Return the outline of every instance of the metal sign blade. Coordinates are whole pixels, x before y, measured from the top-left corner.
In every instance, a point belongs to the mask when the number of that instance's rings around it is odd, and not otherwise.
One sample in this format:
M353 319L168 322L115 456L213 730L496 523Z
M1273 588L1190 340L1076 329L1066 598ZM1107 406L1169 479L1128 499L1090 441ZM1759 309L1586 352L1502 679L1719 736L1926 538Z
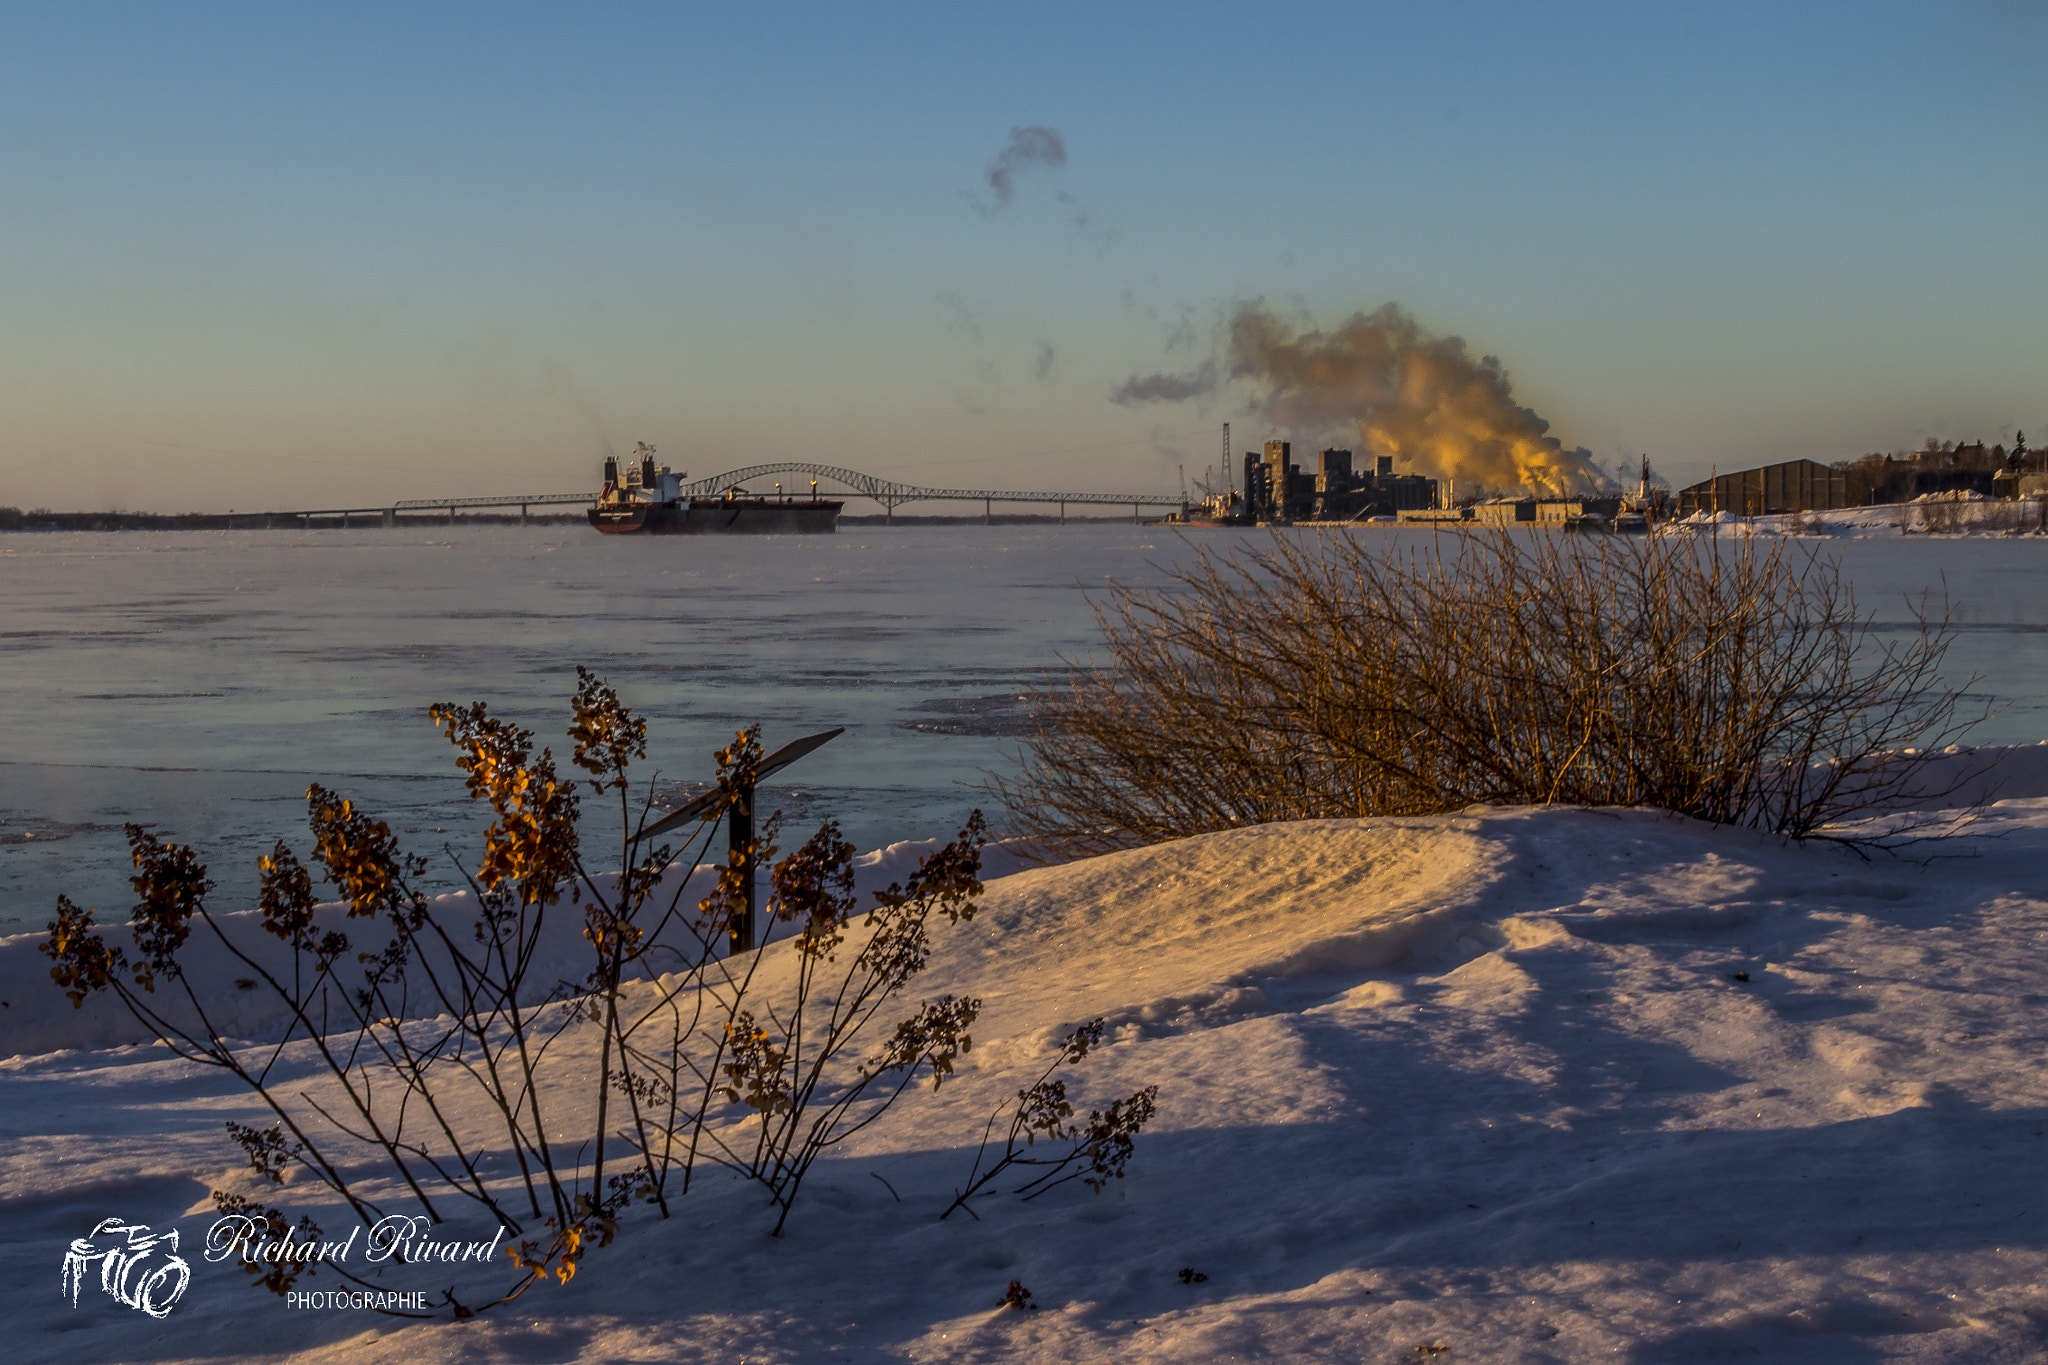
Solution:
M650 825L643 828L641 832L642 837L652 837L697 819L707 818L710 813L715 811L723 795L715 789L694 799Z
M716 810L723 794L715 790L701 795L641 830L641 837L654 837L691 821L707 818ZM784 746L764 760L757 771L756 782L802 758L844 732L844 726L800 739Z
M844 726L791 742L763 760L757 775L757 781L793 763L844 732Z

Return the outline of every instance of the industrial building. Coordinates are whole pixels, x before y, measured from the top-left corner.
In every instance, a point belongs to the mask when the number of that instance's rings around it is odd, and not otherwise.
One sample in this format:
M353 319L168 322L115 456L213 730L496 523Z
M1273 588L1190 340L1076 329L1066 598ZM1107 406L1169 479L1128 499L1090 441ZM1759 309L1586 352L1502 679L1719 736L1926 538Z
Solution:
M1246 451L1243 456L1245 511L1258 522L1347 521L1436 506L1437 481L1423 476L1394 474L1392 456L1378 456L1371 473L1353 471L1351 450L1325 449L1319 452L1316 472L1304 473L1291 459L1291 443L1283 440L1266 441L1263 452Z
M1717 476L1679 491L1678 516L1685 517L1701 511L1710 514L1725 512L1742 516L1836 510L1862 505L1866 497L1858 497L1849 474L1812 460L1803 459Z
M1615 497L1554 498L1500 498L1476 503L1466 510L1470 521L1480 524L1505 524L1564 525L1574 523L1583 518L1596 518L1611 521L1621 512L1622 498Z

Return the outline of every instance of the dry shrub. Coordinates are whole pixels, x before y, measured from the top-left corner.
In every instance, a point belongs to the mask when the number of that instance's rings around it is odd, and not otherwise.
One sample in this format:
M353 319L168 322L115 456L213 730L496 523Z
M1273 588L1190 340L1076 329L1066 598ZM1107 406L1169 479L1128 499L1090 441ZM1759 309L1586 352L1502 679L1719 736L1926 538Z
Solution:
M1951 637L1945 614L1914 606L1915 628L1885 639L1860 612L1836 561L1784 542L1587 538L1506 532L1436 535L1424 544L1348 534L1276 536L1267 549L1199 557L1174 569L1164 591L1118 590L1097 609L1108 656L1038 690L1020 775L993 784L1024 829L1097 850L1276 820L1437 813L1480 803L1661 807L1712 822L1865 843L1879 836L1841 823L1868 811L1927 803L1958 783L1924 760L1969 728L1938 672Z
M214 884L193 849L128 825L138 899L123 933L62 896L43 949L74 1005L105 991L178 1057L228 1073L268 1109L268 1127L226 1123L261 1187L323 1188L374 1236L392 1218L496 1227L511 1265L496 1291L463 1303L450 1287L405 1316L472 1317L547 1281L568 1284L592 1249L609 1246L635 1204L669 1217L705 1165L737 1171L768 1189L780 1234L807 1174L827 1151L872 1123L925 1077L936 1087L967 1048L980 1001L943 996L897 1013L930 958L934 930L972 918L980 892L981 815L862 914L853 895L852 848L829 821L796 852L774 862L775 816L719 866L717 886L692 909L684 895L725 814L750 796L763 758L757 725L719 753L718 800L673 843L658 836L653 784L633 781L632 762L645 756L645 725L604 682L581 668L569 735L581 780L564 775L530 732L491 715L486 704L434 706L474 797L495 813L466 899L433 899L417 888L426 860L403 852L392 829L317 784L309 792L311 866L281 840L259 865L259 924L273 944L207 907ZM331 1272L368 1290L382 1287L332 1260L276 1262L245 1250L293 1230L287 1212L234 1190L217 1190L214 1203L255 1281L281 1296L303 1275ZM215 942L274 1007L254 1036L187 967L192 936ZM754 868L770 867L767 921L794 931L763 951L729 952ZM548 993L539 965L579 930L584 974ZM584 797L619 808L617 843L584 843ZM340 907L320 910L315 874L339 891ZM312 1245L322 1230L302 1218L294 1235ZM794 973L757 969L795 955ZM278 1066L295 1046L306 1066Z

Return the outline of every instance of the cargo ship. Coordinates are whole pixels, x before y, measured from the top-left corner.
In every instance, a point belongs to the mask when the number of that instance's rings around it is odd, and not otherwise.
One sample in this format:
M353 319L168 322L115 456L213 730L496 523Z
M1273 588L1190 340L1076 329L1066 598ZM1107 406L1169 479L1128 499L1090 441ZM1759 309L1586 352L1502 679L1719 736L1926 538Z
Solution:
M713 498L694 498L681 493L685 475L655 464L655 447L641 441L623 472L616 457L607 456L604 465L604 483L597 500L587 513L590 525L603 534L833 533L844 502L818 498L814 480L807 500L779 493L762 497L739 487L726 488Z

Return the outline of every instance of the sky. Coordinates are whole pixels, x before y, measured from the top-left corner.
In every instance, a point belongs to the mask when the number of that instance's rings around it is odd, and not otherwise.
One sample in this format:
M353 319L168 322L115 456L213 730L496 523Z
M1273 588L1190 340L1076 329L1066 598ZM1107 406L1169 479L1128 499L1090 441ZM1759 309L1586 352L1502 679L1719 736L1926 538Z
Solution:
M2047 6L2013 0L1847 4L755 6L13 6L0 17L0 506L171 511L383 505L400 498L580 491L595 486L603 453L645 440L694 477L771 459L810 459L929 486L1165 492L1218 460L1226 421L1239 452L1269 438L1360 445L1234 368L1233 322L1251 311L1312 339L1392 303L1422 331L1489 357L1559 443L1616 470L1644 455L1674 483L1768 461L2048 432L2041 307L2048 274ZM1134 378L1209 375L1215 382L1186 397L1133 397Z

